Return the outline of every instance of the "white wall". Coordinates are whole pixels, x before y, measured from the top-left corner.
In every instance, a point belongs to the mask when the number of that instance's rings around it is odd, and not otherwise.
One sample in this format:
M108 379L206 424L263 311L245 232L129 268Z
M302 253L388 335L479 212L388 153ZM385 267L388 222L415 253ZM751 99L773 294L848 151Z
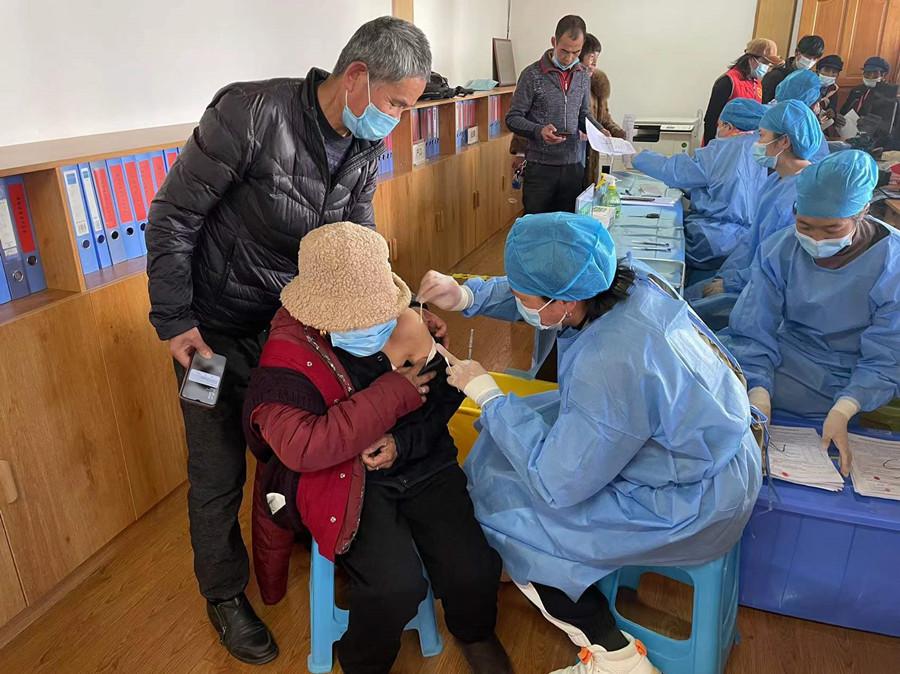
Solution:
M548 48L558 19L567 14L579 14L585 21L589 31L598 37L604 47L598 65L610 77L612 88L610 106L612 115L620 123L625 113L649 116L663 115L693 118L698 108L705 108L713 82L742 51L752 36L757 0L629 0L625 2L612 2L605 0L571 0L561 3L549 3L544 0L512 0L511 36L518 71L536 60Z
M207 103L220 87L232 81L303 75L314 65L330 69L348 38L364 21L391 13L391 0L81 0L3 0L0 39L0 63L5 64L0 79L0 145L199 120Z
M447 77L452 86L463 85L471 79L492 78L492 37L506 37L507 13L507 0L414 0L414 21L425 32L431 44L433 56L433 70Z

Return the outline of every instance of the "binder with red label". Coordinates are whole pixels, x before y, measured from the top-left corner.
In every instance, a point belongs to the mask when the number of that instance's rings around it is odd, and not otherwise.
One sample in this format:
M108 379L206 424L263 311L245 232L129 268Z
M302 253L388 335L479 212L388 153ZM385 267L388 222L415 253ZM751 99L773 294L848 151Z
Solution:
M11 208L22 253L24 257L25 269L30 292L35 293L47 288L41 257L37 244L33 220L28 203L23 176L12 176L5 179Z
M178 148L169 148L164 151L164 155L167 168L168 171L171 171L177 159L179 152Z
M157 190L161 188L165 180L167 172L167 169L164 155L162 151L156 151L151 153L150 154L150 158L152 170Z
M118 218L114 204L111 182L107 165L104 160L90 162L90 168L97 199L99 204L104 229L112 263L116 264L129 259L124 244L124 235L120 228Z
M122 158L129 195L133 206L136 223L139 235L138 237L141 247L142 255L146 255L146 247L144 237L144 233L146 228L147 214L149 206L149 202L145 200L143 195L137 160L135 156L127 156Z
M113 200L120 232L122 236L127 259L139 258L144 254L141 242L140 230L134 213L122 158L106 160L112 191Z

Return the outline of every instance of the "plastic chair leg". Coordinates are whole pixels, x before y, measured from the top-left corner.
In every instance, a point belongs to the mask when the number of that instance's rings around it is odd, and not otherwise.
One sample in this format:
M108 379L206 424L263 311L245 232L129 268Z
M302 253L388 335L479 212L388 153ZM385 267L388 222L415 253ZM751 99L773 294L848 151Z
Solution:
M334 565L319 554L318 546L314 541L310 559L310 653L307 664L308 670L314 674L323 674L331 671L333 667L333 645L347 628L347 612L336 607L334 600Z
M426 597L419 606L416 617L407 625L406 629L415 629L418 634L421 652L424 657L433 657L439 655L443 649L443 642L437 626L434 606L435 600L430 585Z

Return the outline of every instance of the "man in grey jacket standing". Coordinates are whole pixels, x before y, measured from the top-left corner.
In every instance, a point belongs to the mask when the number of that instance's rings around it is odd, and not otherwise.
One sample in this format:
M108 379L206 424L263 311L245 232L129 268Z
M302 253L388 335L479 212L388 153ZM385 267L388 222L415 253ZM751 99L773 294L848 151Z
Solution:
M327 223L347 221L374 228L373 199L381 140L391 132L404 110L413 105L422 93L431 68L430 45L421 30L401 19L382 17L364 24L344 47L332 74L313 67L305 79L285 78L227 85L211 101L151 206L147 231L150 319L160 338L168 343L180 379L196 351L207 358L214 351L228 358L218 402L212 410L182 403L188 450L188 506L195 571L211 622L224 646L236 659L253 664L267 663L279 655L275 640L243 594L249 578L249 561L238 521L246 464L241 415L250 370L256 366L283 286L296 275L299 241L306 233Z
M510 130L527 140L525 173L523 188L524 209L526 214L574 210L575 200L583 187L584 169L580 134L586 131L586 120L590 120L599 130L603 127L590 115L590 75L578 60L586 34L586 25L582 18L574 15L567 15L560 20L551 41L552 47L536 62L525 68L520 75L506 121Z

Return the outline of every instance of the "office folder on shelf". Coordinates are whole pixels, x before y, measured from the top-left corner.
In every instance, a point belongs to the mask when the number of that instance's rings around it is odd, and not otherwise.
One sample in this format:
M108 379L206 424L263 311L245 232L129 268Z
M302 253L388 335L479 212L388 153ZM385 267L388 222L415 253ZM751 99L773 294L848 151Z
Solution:
M112 188L113 201L117 216L117 220L124 244L126 259L140 258L144 253L141 243L141 234L134 213L122 159L107 159L106 161Z
M113 265L102 215L89 164L79 164L77 168L80 180L80 184L85 204L87 208L87 213L93 234L96 252L100 268L107 268Z
M61 170L68 207L76 239L76 243L83 273L88 274L99 270L99 260L95 248L94 238L91 231L83 195L77 166L64 166Z
M25 265L25 271L30 293L39 292L47 288L41 255L37 243L37 239L33 220L28 202L23 176L12 176L5 179L11 211L14 219L19 242Z
M112 263L116 264L127 260L128 256L125 248L124 235L120 229L117 214L115 209L109 172L105 161L101 160L90 162L90 166L93 184L99 204L105 233Z
M0 180L0 255L3 263L4 273L11 299L19 299L26 296L30 293L26 276L24 260L16 235L12 213L4 181Z
M177 159L179 152L178 148L168 148L164 150L164 156L166 164L167 172L171 170L174 164Z
M122 160L129 196L131 200L135 217L138 238L141 248L141 255L145 255L147 251L144 237L144 233L146 228L147 212L149 206L149 202L145 201L142 191L141 181L138 170L138 163L136 157L132 156L124 156Z

